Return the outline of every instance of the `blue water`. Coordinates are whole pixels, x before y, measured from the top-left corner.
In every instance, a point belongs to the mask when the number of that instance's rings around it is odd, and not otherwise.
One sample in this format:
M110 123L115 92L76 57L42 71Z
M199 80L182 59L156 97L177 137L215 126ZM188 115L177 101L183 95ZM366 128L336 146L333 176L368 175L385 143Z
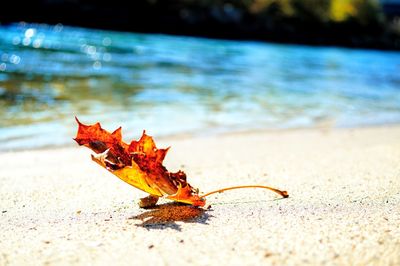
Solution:
M9 26L0 26L0 150L31 148L70 144L76 132L75 115L86 123L101 122L106 129L112 130L122 124L127 139L140 135L143 129L155 137L180 134L215 134L233 131L320 126L339 127L352 127L400 122L400 52L349 49L330 47L316 47L167 36L163 35L126 33L69 27L61 25L38 25L21 23Z

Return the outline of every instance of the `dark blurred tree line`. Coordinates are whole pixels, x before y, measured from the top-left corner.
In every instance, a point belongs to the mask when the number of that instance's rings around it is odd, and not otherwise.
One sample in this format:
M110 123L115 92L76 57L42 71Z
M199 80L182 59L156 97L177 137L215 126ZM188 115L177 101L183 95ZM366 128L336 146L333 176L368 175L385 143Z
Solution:
M221 0L140 0L132 1L112 0L40 0L22 1L14 0L5 2L0 12L0 22L4 23L22 21L52 23L60 23L90 27L141 32L151 32L237 39L253 39L280 42L322 45L339 45L343 46L388 49L400 49L400 27L397 19L389 20L385 15L378 0Z

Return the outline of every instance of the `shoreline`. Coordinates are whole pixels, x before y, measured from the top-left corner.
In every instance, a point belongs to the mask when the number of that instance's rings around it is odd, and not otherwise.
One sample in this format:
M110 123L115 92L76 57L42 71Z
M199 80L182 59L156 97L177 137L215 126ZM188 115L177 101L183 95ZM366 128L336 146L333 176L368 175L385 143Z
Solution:
M246 135L269 134L276 134L288 132L296 132L319 131L325 133L335 131L366 129L392 128L396 128L400 127L400 123L394 123L368 124L364 125L340 127L333 127L329 125L319 125L307 127L274 128L245 129L233 130L205 130L207 133L195 133L191 132L162 135L157 136L155 133L145 131L156 140L163 141L186 139L192 140L201 139L225 137ZM21 148L7 149L0 149L0 154L16 152L37 151L72 148L77 146L73 139L75 135L71 136L71 142L68 144L58 144L50 146L30 147L25 149ZM128 139L123 133L123 141L129 143L133 139ZM113 129L104 128L109 131ZM138 137L141 134L137 133Z
M80 265L95 264L129 264L133 261L139 265L219 265L222 260L228 264L256 265L260 264L295 265L301 264L356 265L396 265L400 263L400 215L397 210L400 203L400 125L368 128L320 130L295 130L197 138L154 139L159 148L171 146L163 164L171 171L184 170L191 185L205 192L228 186L255 184L269 185L289 192L289 198L283 199L271 192L245 189L213 195L207 199L212 208L206 210L173 204L166 200L161 200L157 208L144 210L137 206L138 200L146 194L126 184L91 161L91 151L82 147L0 153L2 164L0 171L0 225L2 229L0 241L0 265L43 264L59 265L64 264Z

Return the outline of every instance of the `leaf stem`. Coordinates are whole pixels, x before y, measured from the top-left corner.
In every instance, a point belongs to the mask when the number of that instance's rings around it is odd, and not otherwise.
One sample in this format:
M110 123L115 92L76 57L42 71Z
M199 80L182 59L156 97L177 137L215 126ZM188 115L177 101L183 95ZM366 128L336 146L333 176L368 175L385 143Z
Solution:
M281 191L281 190L266 186L260 185L243 185L241 186L237 186L229 187L213 191L212 191L200 196L200 198L204 198L210 195L217 193L221 193L225 191L230 190L246 188L261 188L270 190L280 195L284 198L290 197L288 196L290 195L286 192L288 191Z

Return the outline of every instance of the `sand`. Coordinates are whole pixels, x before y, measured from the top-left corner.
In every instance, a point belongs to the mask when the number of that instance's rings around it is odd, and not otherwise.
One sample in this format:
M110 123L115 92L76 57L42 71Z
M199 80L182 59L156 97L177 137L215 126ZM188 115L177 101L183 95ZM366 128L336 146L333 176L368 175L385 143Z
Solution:
M148 210L138 208L137 203L145 194L121 181L90 160L90 151L83 147L73 146L66 148L0 153L0 265L62 265L66 264L95 265L297 265L400 265L400 125L371 128L322 130L318 129L256 132L209 137L156 139L159 147L172 146L164 164L172 171L182 169L188 174L189 182L204 192L223 187L244 184L264 184L287 190L291 197L282 200L274 193L260 189L231 191L211 196L208 201L212 208L205 210L170 203L166 200L160 202L160 207Z

